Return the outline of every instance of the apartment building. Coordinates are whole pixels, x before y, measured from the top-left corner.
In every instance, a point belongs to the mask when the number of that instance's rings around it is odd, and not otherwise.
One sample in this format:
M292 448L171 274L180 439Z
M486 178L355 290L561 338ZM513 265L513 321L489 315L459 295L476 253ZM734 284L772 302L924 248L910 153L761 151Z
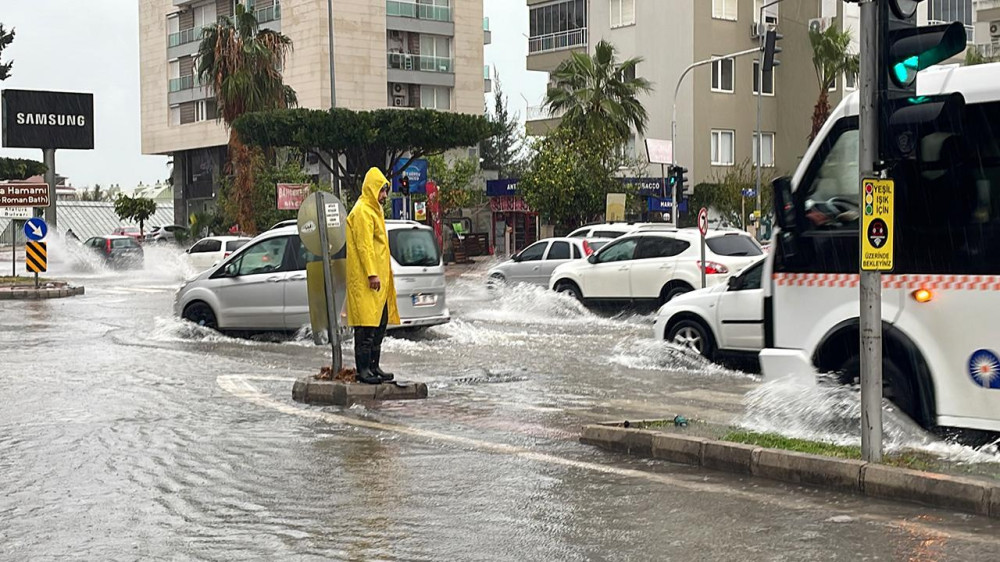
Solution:
M483 50L490 37L483 15L482 0L196 0L143 0L140 4L140 56L142 153L172 156L176 219L182 225L190 214L213 207L226 158L227 130L217 119L213 88L198 82L196 57L202 28L234 13L235 1L254 11L260 26L282 32L292 40L294 48L282 68L286 84L295 89L300 107L323 109L331 107L331 91L335 92L335 106L357 110L423 108L478 114L484 113L484 93L490 86L484 79ZM325 168L317 162L308 162L309 173L326 180ZM333 4L332 39L328 9Z
M1000 60L1000 0L975 0L972 6L973 12L974 42L978 51L984 56ZM971 0L964 0L964 4Z
M858 7L835 0L791 1L764 7L765 0L526 0L530 11L527 69L551 73L571 52L590 53L602 38L614 44L622 59L638 56L644 59L635 72L653 83L654 91L640 98L649 115L646 137L670 140L673 110L676 103L677 128L674 148L677 162L687 167L692 185L717 179L735 164L756 159L757 90L760 86L761 163L779 173L793 172L806 148L813 108L819 95L808 34L809 27L824 29L833 24L853 31L857 50ZM724 55L758 47L762 31L774 26L783 37L779 45L784 50L775 57L782 63L769 74L758 75L758 53L732 58L720 58ZM928 23L928 10L940 17L965 18L972 0L933 0L921 4L920 23ZM550 115L541 105L527 109L528 134L543 134L557 124L559 115ZM857 86L855 76L839 76L829 94L832 107ZM676 99L673 94L681 76L690 64L712 59L716 61L692 70L680 85ZM645 157L643 137L633 139L637 156ZM659 166L649 166L647 176L659 176ZM972 40L972 17L964 20Z

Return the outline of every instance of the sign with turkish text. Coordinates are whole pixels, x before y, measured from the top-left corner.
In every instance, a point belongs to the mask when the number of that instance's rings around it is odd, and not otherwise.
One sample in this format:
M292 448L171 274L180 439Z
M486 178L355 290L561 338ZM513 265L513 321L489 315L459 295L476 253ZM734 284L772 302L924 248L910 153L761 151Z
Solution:
M30 219L33 215L33 209L30 207L6 207L0 206L0 218L20 220L25 220Z
M861 270L866 271L890 272L894 267L893 240L894 180L890 179L864 178L862 182L863 201L861 203L862 216L861 241Z
M399 178L405 173L409 181L409 194L426 193L426 184L428 177L428 162L424 159L415 159L409 162L404 173L403 167L407 162L408 158L402 158L397 161L393 171L392 186L392 192L400 192Z
M2 143L4 147L36 148L94 149L93 94L47 91L6 89L0 95L2 110Z
M669 164L673 163L673 152L672 141L668 140L651 139L647 138L645 140L648 162L656 164Z
M0 183L0 207L50 207L49 186L43 183L12 183Z
M514 196L518 194L517 189L519 179L500 179L496 180L491 180L487 181L487 196L492 197L497 197Z
M276 183L277 195L277 210L297 210L301 207L302 203L309 194L309 184L292 184Z

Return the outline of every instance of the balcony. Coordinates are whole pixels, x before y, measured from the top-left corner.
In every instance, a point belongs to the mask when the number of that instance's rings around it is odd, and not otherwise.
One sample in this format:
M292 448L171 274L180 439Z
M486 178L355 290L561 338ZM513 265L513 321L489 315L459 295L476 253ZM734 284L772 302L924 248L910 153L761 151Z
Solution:
M490 67L489 65L484 65L483 77L484 79L484 93L492 93L492 77Z
M168 92L172 93L192 89L194 88L196 84L200 85L200 81L197 80L195 76L191 75L170 79L168 87Z
M488 17L484 17L483 20L484 42L484 45L490 45L492 42L492 34L490 28L490 22Z
M398 0L387 0L386 4L387 16L414 18L443 22L452 22L452 11L451 7L445 6L438 6Z
M453 59L449 57L442 57L403 53L387 53L387 68L398 70L432 72L453 73Z
M176 47L185 44L197 41L201 36L201 28L192 28L173 33L168 35L168 48Z
M555 129L558 125L565 111L552 112L544 105L539 105L535 106L527 106L526 111L526 133L531 136L542 136L546 135Z
M573 30L532 37L529 38L529 55L539 54L577 47L587 47L588 35L586 27Z

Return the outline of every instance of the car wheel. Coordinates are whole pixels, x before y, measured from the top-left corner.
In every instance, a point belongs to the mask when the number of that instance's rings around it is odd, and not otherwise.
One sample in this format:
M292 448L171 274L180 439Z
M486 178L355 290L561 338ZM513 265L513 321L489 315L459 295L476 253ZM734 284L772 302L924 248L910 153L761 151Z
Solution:
M499 273L495 273L490 275L487 281L488 286L500 286L506 284L506 279L504 275Z
M667 336L667 340L673 343L687 348L700 354L708 359L712 359L715 349L715 345L711 335L706 327L700 322L690 319L683 319L674 324L670 329Z
M183 318L198 325L213 329L218 329L217 321L213 311L207 304L201 302L197 302L188 306L184 311Z
M889 357L883 357L883 397L893 403L897 408L923 427L927 427L929 420L924 420L919 409L919 396L914 380L903 373ZM846 361L841 368L839 378L840 382L844 384L860 384L860 356L854 356Z
M692 288L685 285L678 285L667 289L666 287L662 293L663 296L661 300L661 304L664 304L670 301L674 298L678 296L692 291Z
M582 302L583 300L582 294L576 285L570 282L558 282L555 288L556 292L568 294L578 301Z

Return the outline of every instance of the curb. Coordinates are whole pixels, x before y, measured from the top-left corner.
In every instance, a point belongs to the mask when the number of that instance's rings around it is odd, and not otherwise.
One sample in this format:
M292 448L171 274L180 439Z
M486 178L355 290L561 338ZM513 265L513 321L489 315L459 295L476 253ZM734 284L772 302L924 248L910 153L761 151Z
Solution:
M81 285L80 287L67 287L45 288L20 288L5 290L0 290L0 300L36 300L45 299L62 298L83 295L86 289Z
M900 501L953 510L1000 519L1000 485L964 477L953 476L869 463L859 460L835 458L696 437L691 437L647 430L616 427L606 424L584 425L580 442L635 456L651 458L784 482L822 487L876 498Z

